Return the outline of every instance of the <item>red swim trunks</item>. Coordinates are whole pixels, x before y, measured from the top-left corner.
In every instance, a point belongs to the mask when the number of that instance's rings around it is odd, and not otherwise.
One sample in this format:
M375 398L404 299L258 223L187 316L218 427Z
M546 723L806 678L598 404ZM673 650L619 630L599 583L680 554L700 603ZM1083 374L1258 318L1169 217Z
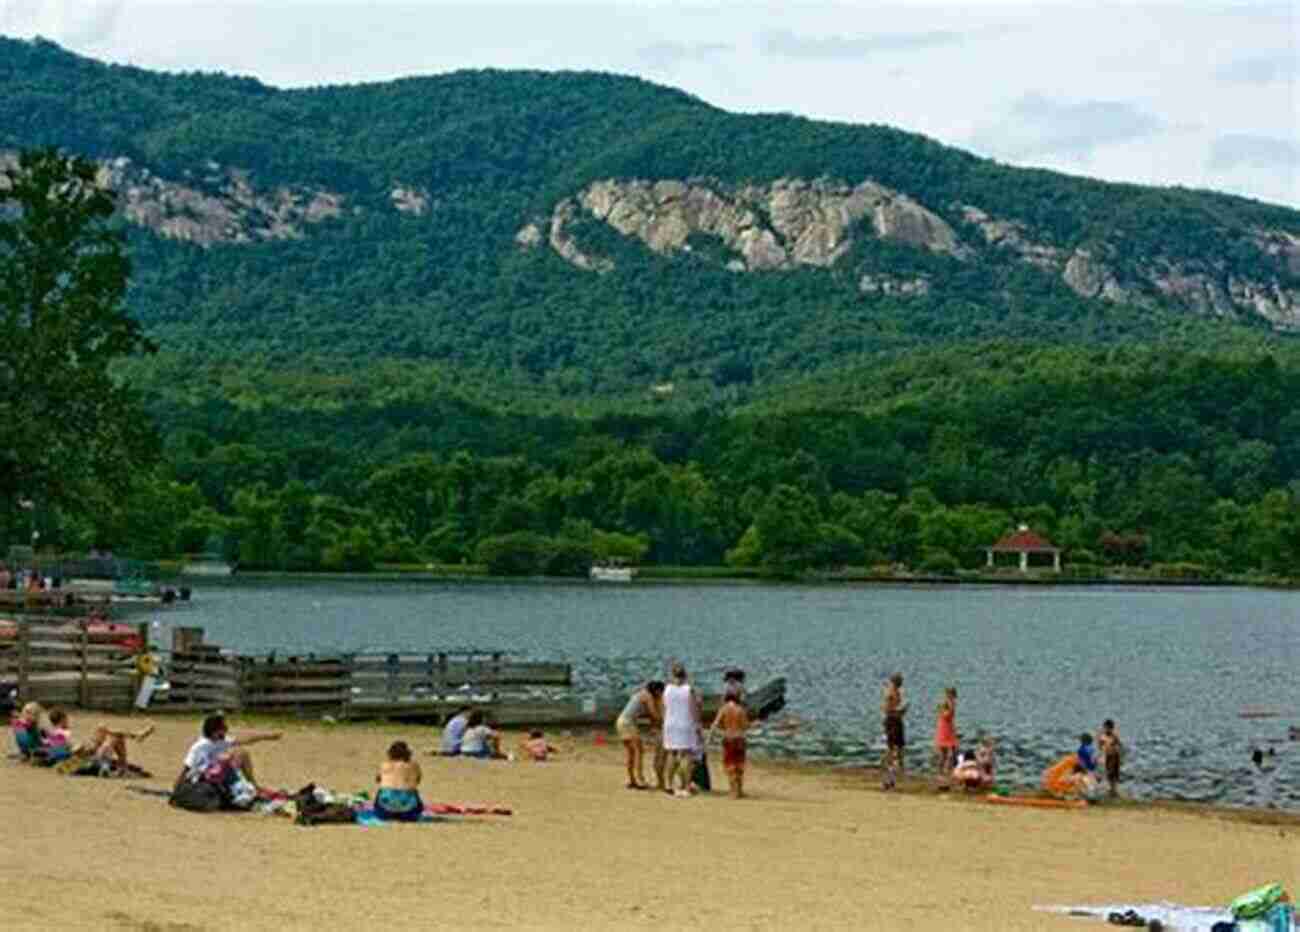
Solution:
M742 768L746 761L746 738L740 737L738 738L725 738L722 743L723 751L723 765L724 769Z

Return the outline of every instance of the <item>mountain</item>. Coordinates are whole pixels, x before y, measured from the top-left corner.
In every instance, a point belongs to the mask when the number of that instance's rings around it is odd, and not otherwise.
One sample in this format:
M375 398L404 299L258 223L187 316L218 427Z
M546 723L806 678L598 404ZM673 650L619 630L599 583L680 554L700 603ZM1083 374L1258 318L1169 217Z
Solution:
M136 263L129 305L166 352L137 370L144 382L175 391L168 371L244 367L355 374L381 361L434 373L445 382L514 398L740 398L920 348L1008 338L1091 345L1188 337L1201 345L1300 330L1300 211L1209 192L1108 183L998 164L895 128L817 122L788 115L736 115L643 80L604 74L477 71L375 84L280 90L251 79L205 74L165 74L89 61L45 41L0 40L0 151L54 144L99 160L105 182L117 188Z

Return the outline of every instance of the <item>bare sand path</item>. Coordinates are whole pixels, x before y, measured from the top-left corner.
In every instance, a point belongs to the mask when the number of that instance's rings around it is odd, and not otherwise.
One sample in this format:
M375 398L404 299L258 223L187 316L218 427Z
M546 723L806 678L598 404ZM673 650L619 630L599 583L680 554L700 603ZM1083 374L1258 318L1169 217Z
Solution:
M550 736L562 753L544 765L423 758L426 800L509 802L516 815L425 826L299 828L284 819L251 815L192 815L127 791L125 782L66 777L10 762L0 765L0 864L7 894L0 898L0 929L119 929L164 932L237 929L343 930L461 928L614 929L624 927L727 929L1033 930L1106 928L1099 923L1035 913L1034 904L1170 900L1192 905L1215 904L1266 881L1300 881L1300 819L1281 817L1251 821L1214 812L1120 805L1077 812L1005 808L923 792L881 794L872 777L758 763L751 768L752 800L733 801L723 795L685 800L623 789L620 748L594 745L591 736ZM282 742L253 748L262 783L293 789L311 780L338 790L368 789L387 744L400 737L423 749L434 742L428 727L290 725ZM171 782L198 721L164 718L137 756L159 786ZM85 733L94 715L74 720L74 732Z

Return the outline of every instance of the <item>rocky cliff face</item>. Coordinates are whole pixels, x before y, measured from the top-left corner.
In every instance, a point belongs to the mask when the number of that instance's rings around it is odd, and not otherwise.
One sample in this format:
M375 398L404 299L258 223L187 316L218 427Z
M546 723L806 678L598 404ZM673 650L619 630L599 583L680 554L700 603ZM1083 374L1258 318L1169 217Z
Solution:
M570 229L583 212L662 255L690 251L692 235L715 237L735 256L726 266L738 272L772 272L803 266L831 268L849 252L856 238L872 236L970 262L982 253L1002 254L1052 273L1080 297L1114 303L1148 305L1176 303L1204 315L1261 315L1278 329L1300 330L1300 290L1285 281L1287 274L1250 280L1230 275L1212 264L1181 262L1162 256L1145 257L1126 278L1117 271L1113 248L1103 241L1070 247L1054 244L1019 221L999 219L975 204L950 204L952 214L964 222L967 240L943 217L902 193L869 180L853 186L828 181L787 178L768 184L732 188L706 180L601 180L558 203L549 217L525 224L514 237L520 248L533 249L545 243L573 266L600 274L614 270L613 260L585 251ZM858 281L862 294L913 297L927 295L935 285L930 279L862 271ZM1253 240L1263 255L1273 257L1290 276L1300 276L1300 237L1282 230L1256 230Z
M699 181L622 181L610 179L593 183L577 195L558 204L549 219L550 245L570 262L582 268L600 271L612 268L610 261L582 253L566 230L579 209L663 255L689 249L689 237L699 234L717 238L733 253L740 268L751 271L788 269L798 266L832 267L850 248L856 236L873 235L965 259L968 253L947 221L902 194L869 181L853 187L826 182L783 179L768 185L752 185L730 190L718 184ZM540 223L527 224L515 238L522 246L540 243Z
M1251 280L1227 273L1222 263L1207 262L1190 263L1159 255L1141 257L1136 274L1121 282L1104 243L1067 251L1036 240L1023 224L996 219L973 205L962 205L963 218L977 229L989 246L1010 250L1018 259L1059 274L1063 282L1080 296L1112 302L1145 305L1175 303L1204 315L1227 316L1245 313L1263 317L1279 330L1300 330L1300 290L1286 283L1280 275ZM1254 230L1253 241L1262 254L1278 259L1288 276L1300 276L1300 237L1283 230Z
M260 240L302 238L305 227L343 214L344 197L340 194L306 186L259 188L249 173L209 161L198 178L181 182L160 177L122 157L101 163L100 182L118 191L120 208L129 221L148 228L162 236L208 246L219 243L248 243Z

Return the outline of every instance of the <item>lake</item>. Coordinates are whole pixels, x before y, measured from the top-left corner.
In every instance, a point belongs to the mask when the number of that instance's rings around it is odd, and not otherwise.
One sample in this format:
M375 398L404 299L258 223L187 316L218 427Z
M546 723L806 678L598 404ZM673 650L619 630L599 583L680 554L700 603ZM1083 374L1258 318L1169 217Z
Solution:
M694 584L618 584L248 579L198 583L193 603L157 613L165 644L169 625L201 625L210 641L241 652L300 651L499 649L522 656L572 662L578 688L585 693L623 691L681 658L702 686L717 690L723 666L743 666L753 688L775 674L788 677L788 721L761 729L753 742L760 753L851 766L878 762L882 748L877 708L881 682L891 671L903 671L909 696L909 766L928 766L935 707L945 684L959 688L958 726L966 745L983 729L999 739L999 781L1036 783L1041 768L1076 746L1080 731L1095 732L1104 718L1115 718L1128 749L1125 791L1130 796L1300 808L1300 742L1287 741L1287 725L1300 723L1300 594L1253 589L1207 588ZM1249 759L1254 746L1276 751L1272 772L1258 774ZM1247 708L1277 712L1277 718L1242 718Z

